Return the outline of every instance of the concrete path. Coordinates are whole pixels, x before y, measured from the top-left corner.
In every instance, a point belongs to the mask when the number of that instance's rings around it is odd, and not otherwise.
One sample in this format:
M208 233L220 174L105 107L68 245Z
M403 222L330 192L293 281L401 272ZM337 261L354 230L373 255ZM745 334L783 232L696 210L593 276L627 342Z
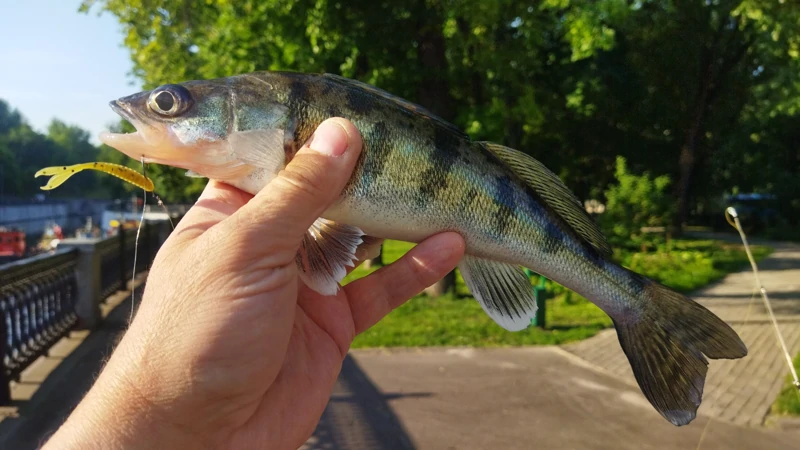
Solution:
M395 432L398 440L396 446L383 443L364 446L339 445L341 441L312 440L307 449L380 449L410 448L398 442L410 440L413 448L437 450L532 449L662 450L783 450L800 449L800 433L738 426L701 417L685 427L675 427L663 419L642 396L638 388L596 370L572 355L556 347L530 347L526 348L491 349L359 350L351 352L353 363L381 395L386 406L380 410L363 409L338 423L340 434L371 427L371 423L382 420L385 409L392 411L391 420L403 424ZM328 408L343 408L335 399ZM359 402L352 402L352 408L359 408Z
M13 405L0 407L0 449L18 450L37 449L63 422L83 397L99 374L100 370L127 328L130 312L130 293L119 292L100 305L104 320L99 328L90 333L86 331L75 331L52 347L48 355L41 357L22 373L20 382L12 384L11 392Z
M757 296L750 307L750 280L746 274L734 274L722 283L703 291L701 301L732 322L750 347L750 356L739 362L712 362L702 415L687 427L674 427L657 414L635 386L612 329L586 342L567 347L571 352L555 347L474 350L457 348L352 351L345 361L333 395L312 438L302 448L306 450L365 449L601 449L706 450L721 449L800 449L800 433L737 425L758 423L786 372ZM126 327L130 301L123 302L109 314L100 328L91 334L75 333L29 370L11 393L17 401L13 407L0 409L0 449L35 449L55 430L83 396ZM789 343L799 352L800 276L800 248L781 246L773 257L762 263L764 282L772 295Z
M703 401L698 413L720 420L742 425L758 426L762 424L789 371L759 293L755 290L753 273L749 269L731 274L719 282L695 293L692 297L729 323L738 333L748 348L748 356L739 360L711 360ZM758 264L762 282L768 293L781 330L793 356L800 352L800 245L770 243L777 250ZM628 362L620 347L615 330L606 330L591 339L565 346L566 350L626 382L636 385Z

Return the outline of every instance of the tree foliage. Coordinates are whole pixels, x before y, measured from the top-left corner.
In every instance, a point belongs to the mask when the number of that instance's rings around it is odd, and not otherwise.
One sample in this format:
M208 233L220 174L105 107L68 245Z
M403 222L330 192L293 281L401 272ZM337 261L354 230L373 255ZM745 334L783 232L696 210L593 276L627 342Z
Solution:
M56 119L51 122L46 135L36 131L27 123L21 113L0 99L0 191L3 197L28 197L40 192L39 187L44 183L34 178L35 172L44 167L50 166L67 165L100 160L98 156L98 149L89 140L90 135L87 131ZM108 180L101 181L94 173L89 172L78 174L66 184L48 195L62 196L103 197L113 194L107 188L113 184L105 184Z
M798 162L795 131L800 123L800 7L794 2L767 0L549 0L539 2L446 0L352 1L326 0L85 0L82 9L110 12L120 21L134 65L134 74L149 88L169 82L226 76L256 70L290 70L338 73L371 83L428 107L465 130L476 139L492 140L531 153L557 172L581 198L602 192L613 179L617 155L625 157L632 169L673 178L669 193L683 222L705 211L724 194L736 189L797 193ZM170 196L191 196L199 187L172 169L159 169L157 183L169 184Z
M671 225L675 209L668 192L670 181L669 176L663 175L654 177L647 173L639 175L630 173L624 157L617 157L615 175L616 182L610 185L604 194L607 200L605 212L601 216L602 224L612 239L618 242L632 241L636 243L646 240L646 235L642 228L651 227L667 227Z

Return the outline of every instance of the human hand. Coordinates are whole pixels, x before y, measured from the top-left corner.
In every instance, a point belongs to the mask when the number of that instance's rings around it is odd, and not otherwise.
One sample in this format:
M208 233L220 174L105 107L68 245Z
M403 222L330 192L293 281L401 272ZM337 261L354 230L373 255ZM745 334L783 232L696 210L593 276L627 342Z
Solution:
M182 448L211 447L297 449L311 435L323 411L352 340L399 305L452 270L464 252L464 240L456 233L442 233L419 244L400 260L342 288L336 296L322 297L299 282L294 259L306 229L336 200L352 172L361 150L361 136L351 123L340 118L323 122L308 144L301 149L285 170L255 197L213 180L176 228L155 259L137 315L90 392L45 448Z

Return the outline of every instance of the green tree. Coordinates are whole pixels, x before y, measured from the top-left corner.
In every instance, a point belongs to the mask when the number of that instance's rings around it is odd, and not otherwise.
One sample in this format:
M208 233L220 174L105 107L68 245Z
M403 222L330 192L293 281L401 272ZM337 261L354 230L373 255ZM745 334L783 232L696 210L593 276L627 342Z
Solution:
M40 193L41 179L37 180L32 176L40 169L49 166L68 165L98 160L98 149L90 141L88 132L74 125L68 125L59 120L53 120L49 126L47 135L39 133L30 126L19 112L0 99L0 178L0 192L4 196L27 196ZM87 171L77 175L63 186L48 194L58 197L74 196L89 197L103 197L109 194L102 189L97 189L97 173Z
M635 151L618 149L633 165L672 175L677 181L674 192L678 206L677 222L686 223L695 204L706 202L730 187L714 183L722 148L739 149L737 153L725 152L734 164L744 162L750 152L745 145L731 145L733 141L748 142L735 132L742 127L759 128L777 114L796 115L800 99L800 88L796 75L800 70L798 50L800 46L800 7L783 2L752 0L732 0L694 1L598 1L588 11L600 25L589 25L595 36L607 36L606 27L613 31L615 44L592 53L585 73L596 76L582 92L582 104L595 108L593 114L574 123L599 133L602 143L592 146L621 145ZM792 149L780 144L769 151L785 154ZM575 8L587 2L562 1L557 3ZM574 36L582 37L588 33L568 34L575 50ZM628 13L619 14L620 3L628 6ZM592 151L608 158L612 151ZM583 57L584 53L573 51L573 57Z
M21 114L16 110L11 108L9 104L0 98L0 135L7 134L11 129L19 127L23 122Z
M665 175L653 177L648 173L637 175L631 173L627 167L625 158L619 156L616 161L615 179L616 183L610 185L605 193L607 201L605 213L601 217L603 226L615 242L620 243L630 242L639 243L647 241L646 234L642 229L646 227L669 227L672 223L674 212L674 205L667 191L671 180Z
M547 0L540 2L446 0L403 0L394 2L317 0L207 0L85 0L83 8L111 12L122 25L137 75L148 89L167 82L226 76L256 70L289 70L338 73L371 83L429 108L467 131L474 138L499 142L532 154L557 172L581 198L603 190L613 179L616 156L623 155L633 170L669 175L675 182L670 189L678 206L677 222L686 222L698 209L740 183L721 173L753 156L749 135L774 131L779 117L795 117L800 107L797 78L800 41L800 6L768 0ZM173 169L153 168L166 195L193 196L200 185ZM787 156L794 150L782 139L772 139L757 150ZM775 179L786 179L783 168ZM768 182L762 181L758 188L768 189ZM738 130L753 130L744 136Z
M10 150L2 139L0 139L0 200L5 195L14 195L20 191L20 181L19 168L15 160L13 152Z

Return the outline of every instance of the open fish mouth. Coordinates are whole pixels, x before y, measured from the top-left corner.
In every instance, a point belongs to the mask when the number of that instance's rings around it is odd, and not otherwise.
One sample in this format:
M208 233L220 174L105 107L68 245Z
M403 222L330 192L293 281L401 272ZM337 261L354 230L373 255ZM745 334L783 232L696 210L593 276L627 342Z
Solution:
M234 178L246 175L253 169L231 155L226 141L195 142L190 145L185 144L174 134L170 123L151 118L137 107L135 103L124 98L108 103L113 111L132 124L136 131L129 133L102 132L99 136L101 142L138 161L160 164L188 170L207 177L213 175L219 179Z
M183 164L168 156L174 156L174 148L168 137L169 132L164 124L149 124L145 123L133 113L131 109L118 100L114 100L109 103L112 110L131 124L137 130L130 133L101 132L99 136L101 142L113 148L134 159L148 163L154 163L186 168Z

